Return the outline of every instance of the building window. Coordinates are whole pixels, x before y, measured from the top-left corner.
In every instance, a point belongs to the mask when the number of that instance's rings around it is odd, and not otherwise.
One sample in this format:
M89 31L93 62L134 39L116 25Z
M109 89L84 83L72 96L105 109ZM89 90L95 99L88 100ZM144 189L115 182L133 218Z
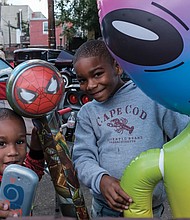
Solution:
M43 34L48 34L48 22L46 21L44 22L43 23Z

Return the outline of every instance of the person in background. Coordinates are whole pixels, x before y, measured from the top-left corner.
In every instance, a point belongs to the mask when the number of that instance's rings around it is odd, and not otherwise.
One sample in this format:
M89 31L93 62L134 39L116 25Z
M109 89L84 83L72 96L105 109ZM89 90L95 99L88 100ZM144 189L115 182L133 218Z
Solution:
M11 164L17 164L25 166L35 171L39 178L40 181L44 173L44 157L42 148L39 140L37 134L37 129L35 126L32 131L31 142L29 148L29 152L27 152L26 126L23 118L12 110L8 108L0 108L0 183L3 175L5 168ZM6 201L0 201L0 217L4 217L2 218L13 216L18 216L14 211L9 209L9 203Z
M120 186L120 179L125 169L130 163L135 158L141 153L151 148L162 148L167 138L172 139L182 131L186 127L189 122L189 117L170 110L162 106L155 102L143 93L131 80L124 82L121 77L123 71L119 65L113 58L102 40L90 40L81 45L75 53L73 61L74 69L77 75L81 90L93 97L93 101L86 104L81 108L77 115L75 138L73 150L72 159L80 181L90 188L93 196L91 213L93 218L110 216L111 217L118 217L123 216L123 211L129 208L132 200L128 195ZM162 180L156 187L153 194L153 209L154 217L160 217L164 210L163 202L166 196Z

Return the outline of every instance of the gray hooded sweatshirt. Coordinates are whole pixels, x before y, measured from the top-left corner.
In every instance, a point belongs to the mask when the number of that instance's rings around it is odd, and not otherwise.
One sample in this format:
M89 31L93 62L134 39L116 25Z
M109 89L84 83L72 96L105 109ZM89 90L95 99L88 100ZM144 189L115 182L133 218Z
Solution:
M166 140L166 136L168 136L170 140L180 133L187 125L189 121L189 117L167 109L155 102L147 96L131 81L129 81L117 91L114 95L104 102L98 102L94 100L84 105L80 110L77 116L77 124L75 134L75 141L73 151L73 162L78 174L79 180L91 189L93 196L104 203L105 201L100 190L100 182L102 175L107 174L116 178L120 179L126 166L142 152L152 148L162 148ZM154 192L153 207L162 203L164 198L163 187L160 187Z

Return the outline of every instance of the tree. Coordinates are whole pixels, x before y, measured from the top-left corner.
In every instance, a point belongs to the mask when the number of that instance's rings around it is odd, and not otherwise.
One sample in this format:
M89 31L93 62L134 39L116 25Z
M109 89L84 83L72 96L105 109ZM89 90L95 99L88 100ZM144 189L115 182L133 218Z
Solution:
M101 36L101 34L98 15L98 11L97 7L96 0L57 0L55 5L56 7L56 17L59 21L60 22L64 24L72 23L74 25L68 29L68 25L65 25L65 30L63 31L66 31L75 35L83 38L97 38ZM90 36L91 33L91 37Z

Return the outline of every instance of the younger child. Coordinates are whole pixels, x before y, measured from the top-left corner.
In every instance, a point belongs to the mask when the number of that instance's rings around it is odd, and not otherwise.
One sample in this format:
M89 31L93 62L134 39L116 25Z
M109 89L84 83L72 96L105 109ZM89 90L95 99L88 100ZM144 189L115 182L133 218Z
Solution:
M11 164L17 164L25 166L31 169L36 172L40 180L42 176L44 168L44 157L40 142L37 135L37 128L33 128L32 132L30 148L29 152L27 154L26 126L22 117L14 112L13 110L6 108L0 108L0 181L1 181L3 174L5 168ZM0 201L0 217L6 217L15 215L14 210L10 210L8 203L4 201Z
M77 116L77 122L75 134L75 141L73 151L73 161L78 174L79 179L88 187L92 190L93 195L92 208L92 218L107 216L117 217L122 216L123 211L128 208L132 200L120 187L120 179L126 166L142 152L152 148L162 148L166 140L166 136L172 139L184 129L189 121L188 117L167 109L152 100L148 97L131 81L125 83L121 78L122 70L115 60L111 56L103 41L99 40L90 40L79 47L74 57L73 63L81 89L93 97L93 101L86 104L81 108ZM154 191L153 200L153 211L155 217L160 217L163 211L163 202L165 198L163 183L159 183Z

